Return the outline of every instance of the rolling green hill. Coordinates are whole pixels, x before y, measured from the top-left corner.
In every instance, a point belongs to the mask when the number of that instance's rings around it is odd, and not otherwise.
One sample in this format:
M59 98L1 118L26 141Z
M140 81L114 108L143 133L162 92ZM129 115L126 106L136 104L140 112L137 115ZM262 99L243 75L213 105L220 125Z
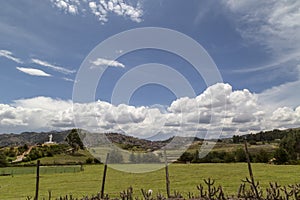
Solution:
M202 139L196 138L193 143L178 161L183 162L203 162L207 163L230 162L245 162L244 147L244 140L246 139L248 143L252 162L267 162L278 154L282 153L281 157L287 156L289 158L280 164L293 160L298 164L300 149L300 135L300 128L281 130L276 129L271 131L260 132L256 134L249 134L241 136L233 136L232 138L218 139L212 151L204 158L198 156L199 150L204 145L208 145ZM75 139L70 139L70 133L80 131L76 129L71 129L73 130L44 132L39 133L33 132L26 132L19 134L0 134L0 145L5 147L0 148L0 154L6 155L6 160L11 161L15 160L19 156L26 151L25 145L33 149L24 161L31 163L37 159L41 159L42 163L49 164L93 163L95 161L93 157L87 150L83 148L82 144L79 138ZM150 141L116 133L106 133L105 138L120 148L127 151L138 152L151 152L162 149L173 138L163 141ZM50 134L52 134L56 145L52 146L43 146L42 144L47 141ZM130 162L128 155L123 162ZM277 150L283 150L280 152Z

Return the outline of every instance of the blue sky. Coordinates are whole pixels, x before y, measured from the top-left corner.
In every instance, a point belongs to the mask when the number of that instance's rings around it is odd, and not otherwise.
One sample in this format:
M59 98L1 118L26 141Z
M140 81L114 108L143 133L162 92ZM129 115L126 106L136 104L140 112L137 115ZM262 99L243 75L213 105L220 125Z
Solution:
M300 20L299 11L300 5L298 1L279 2L275 1L251 1L241 0L217 1L140 0L52 0L44 1L22 0L13 0L0 2L0 94L0 133L32 130L37 131L70 128L85 122L74 122L74 115L71 111L70 105L72 101L73 87L81 64L95 46L110 37L121 32L135 28L152 27L168 28L182 33L190 37L203 46L218 67L223 80L223 84L215 86L205 84L202 78L187 61L171 53L153 49L145 49L128 53L117 59L115 65L105 58L108 63L108 68L99 82L94 99L105 105L109 103L109 109L99 109L97 123L83 128L102 131L120 131L139 136L151 136L156 131L141 133L141 129L151 129L165 133L180 131L177 124L183 124L181 131L191 129L193 133L215 129L222 126L225 134L236 134L267 129L295 127L300 125L299 119L300 115L298 88L299 90ZM160 63L168 66L180 73L188 80L197 96L205 99L205 91L220 92L228 91L226 98L230 103L222 124L218 126L213 124L209 120L205 123L190 124L188 119L195 114L187 111L184 115L187 121L177 121L175 105L182 103L187 107L185 99L180 99L167 88L153 84L139 87L124 108L110 103L114 87L119 79L137 66L148 63ZM200 105L197 110L200 116L212 119L215 114L212 110L206 110ZM251 100L248 105L239 105L241 99ZM154 126L157 120L165 123L158 127ZM190 96L189 103L191 104L198 99ZM112 115L114 120L108 120L105 115ZM121 116L132 119L125 123ZM112 107L117 110L111 114ZM115 113L124 111L125 115ZM238 121L234 116L240 116ZM117 123L120 117L122 123ZM90 107L86 104L81 106Z

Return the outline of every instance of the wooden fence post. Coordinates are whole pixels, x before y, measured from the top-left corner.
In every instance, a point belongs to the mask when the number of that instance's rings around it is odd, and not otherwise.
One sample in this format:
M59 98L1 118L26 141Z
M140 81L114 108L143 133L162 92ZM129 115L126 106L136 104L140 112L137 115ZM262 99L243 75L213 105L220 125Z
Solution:
M250 183L252 184L255 194L257 199L260 199L260 195L257 187L258 186L258 182L257 185L255 182L253 173L250 160L250 155L248 149L247 141L245 138L245 150L246 156L248 167L248 169L251 181Z
M109 153L107 153L106 159L104 167L103 178L102 179L101 194L101 199L105 198L104 197L105 182L106 179L107 167L109 157Z
M170 183L169 178L168 163L166 151L166 148L164 148L165 165L166 180L166 187L167 193L167 197L170 198Z
M252 182L254 183L254 178L251 165L249 153L247 143L246 139L244 145L245 143L245 150L246 156L248 167L249 174Z
M39 176L40 172L40 160L37 160L37 164L36 177L36 187L35 196L34 200L38 200L39 185L39 181L40 175Z

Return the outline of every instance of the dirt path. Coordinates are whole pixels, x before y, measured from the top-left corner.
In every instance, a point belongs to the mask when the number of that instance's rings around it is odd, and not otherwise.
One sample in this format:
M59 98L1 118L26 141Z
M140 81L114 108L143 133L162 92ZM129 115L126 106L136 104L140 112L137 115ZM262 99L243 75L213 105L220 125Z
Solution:
M21 155L17 156L16 160L12 161L13 163L17 162L21 162L24 158L24 157L30 153L33 147L36 147L34 146L30 146L28 150L26 151Z

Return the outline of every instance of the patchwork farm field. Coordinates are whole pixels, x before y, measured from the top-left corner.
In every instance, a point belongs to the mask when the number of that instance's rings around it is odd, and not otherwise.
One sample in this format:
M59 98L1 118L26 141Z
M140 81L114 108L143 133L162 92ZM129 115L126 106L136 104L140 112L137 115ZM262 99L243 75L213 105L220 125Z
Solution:
M211 177L216 180L215 185L222 185L227 195L236 194L242 179L248 176L247 166L246 163L235 163L233 164L172 164L169 168L171 187L171 193L175 190L180 191L185 197L189 191L197 195L196 185L203 184L203 179ZM52 167L41 167L40 189L39 192L40 199L47 199L49 190L51 190L53 199L62 195L67 195L71 194L75 197L81 197L85 195L90 195L98 193L101 187L101 182L103 170L103 165L85 165L83 171L77 170L79 168L73 167L66 168L60 167L56 168ZM134 190L134 196L142 197L140 189L152 189L154 194L161 193L165 195L165 173L164 169L152 172L138 174L121 172L108 167L106 182L105 191L111 197L119 197L120 192L132 186ZM13 200L18 199L24 199L28 196L34 197L35 185L35 174L33 174L34 168L20 167L19 169L13 168L1 168L0 172L6 170L7 174L13 169L15 173L9 176L0 176L0 199ZM282 185L300 183L300 165L279 165L257 164L252 164L255 177L260 183L262 187L266 187L269 182L277 182Z

